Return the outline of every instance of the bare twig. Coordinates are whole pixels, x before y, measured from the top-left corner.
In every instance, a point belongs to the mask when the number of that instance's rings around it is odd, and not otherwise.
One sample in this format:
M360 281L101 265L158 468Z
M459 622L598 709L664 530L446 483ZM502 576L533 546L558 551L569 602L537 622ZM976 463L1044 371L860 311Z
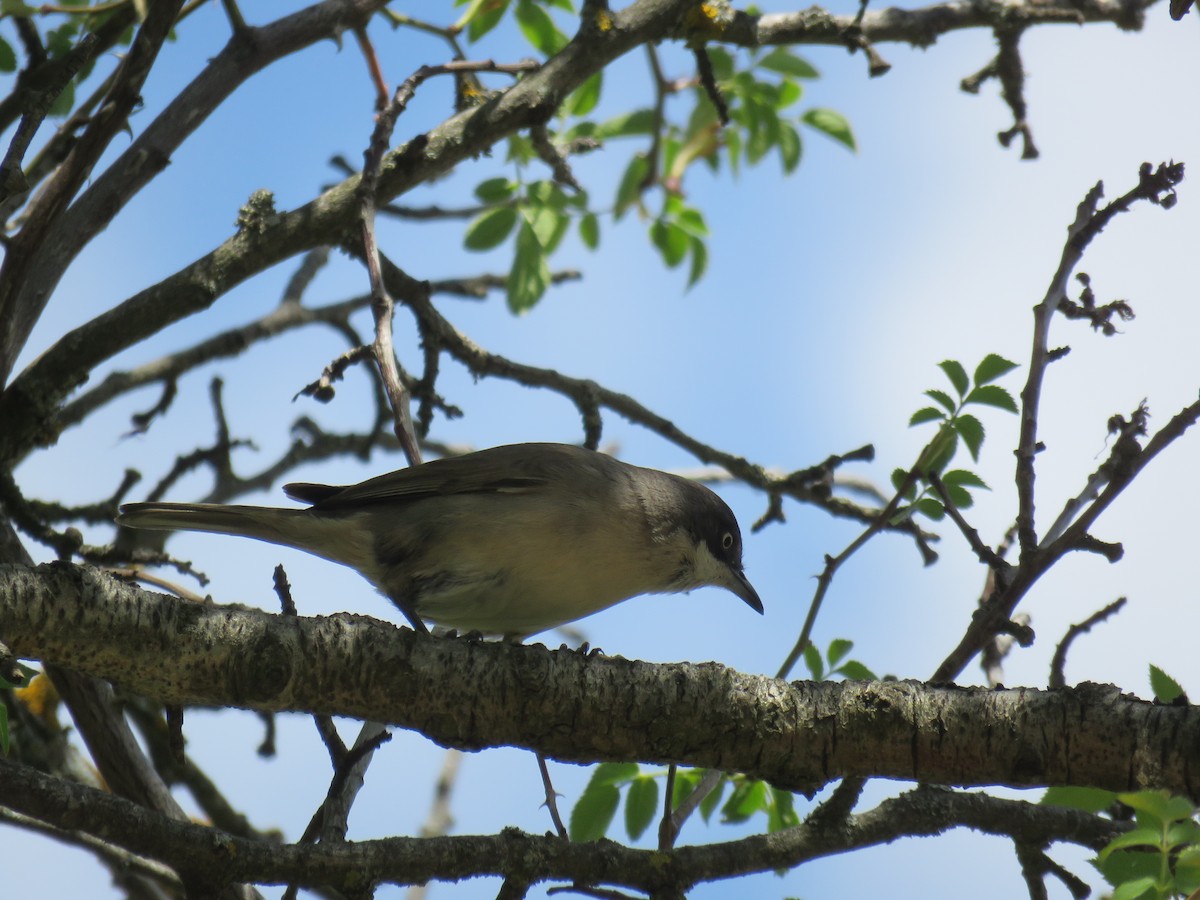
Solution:
M52 63L37 90L27 89L32 96L25 98L23 115L0 165L0 222L6 220L9 215L22 201L31 187L22 169L22 161L30 143L54 102L79 71L92 59L100 44L99 39L93 34L86 34L68 54Z
M1008 147L1017 135L1021 135L1023 147L1021 159L1035 160L1039 155L1027 117L1027 108L1024 93L1025 72L1018 45L1025 28L1014 28L997 28L996 35L999 49L995 62L995 73L1001 84L1001 95L1013 113L1014 123L1011 128L999 134L998 138L1002 146Z
M0 321L7 322L0 343L0 384L7 380L17 356L49 299L49 294L22 292L29 274L41 263L40 254L43 244L113 138L124 127L128 116L140 98L141 88L176 18L183 0L164 0L152 5L121 65L121 70L105 103L91 121L65 161L29 208L26 220L0 265ZM89 44L79 65L95 47Z
M0 821L25 830L40 833L66 844L76 846L93 853L116 873L134 874L151 879L174 890L180 890L183 886L178 876L169 866L130 852L120 847L102 840L83 830L64 829L0 806Z
M380 113L368 148L364 155L364 166L357 192L360 208L361 240L371 286L372 308L377 333L371 349L396 420L395 432L411 465L419 464L421 458L411 418L408 392L401 381L392 344L392 324L393 302L384 282L375 234L375 216L376 194L380 172L395 124L420 85L427 79L436 75L465 71L492 71L517 72L535 70L538 65L531 61L512 64L499 64L490 60L479 62L458 61L436 66L423 66L401 84L391 101ZM416 629L420 620L408 610L403 610Z
M567 186L578 192L583 190L582 185L577 181L563 152L551 141L546 125L533 125L530 129L530 136L532 145L539 158L551 169L553 180L557 183Z
M1183 176L1183 164L1161 164L1156 171L1147 163L1141 167L1138 186L1102 208L1096 208L1103 194L1103 183L1098 183L1079 205L1058 265L1043 299L1034 310L1034 339L1027 381L1021 393L1021 431L1017 450L1018 536L1022 560L1037 548L1038 542L1034 519L1034 460L1038 450L1037 425L1043 379L1050 359L1049 330L1054 315L1067 291L1068 279L1089 243L1118 213L1126 211L1138 200L1146 200L1169 209L1173 202L1175 187Z
M702 45L692 48L697 67L699 82L704 89L717 114L718 121L723 127L729 124L729 113L727 105L717 82L710 57Z
M963 535L980 561L992 569L1001 572L1009 568L1008 564L993 550L983 542L977 530L968 524L950 496L940 476L935 472L929 472L928 480L941 501L947 513Z
M1050 669L1049 688L1059 688L1066 686L1065 671L1065 662L1070 646L1077 637L1090 631L1093 627L1119 612L1127 602L1127 598L1121 597L1101 609L1080 623L1071 625L1057 647L1053 656Z
M564 840L569 840L568 833L560 816L557 805L557 794L553 787L545 756L537 751L536 757L545 793L545 799L544 803L550 815L552 822L559 837Z

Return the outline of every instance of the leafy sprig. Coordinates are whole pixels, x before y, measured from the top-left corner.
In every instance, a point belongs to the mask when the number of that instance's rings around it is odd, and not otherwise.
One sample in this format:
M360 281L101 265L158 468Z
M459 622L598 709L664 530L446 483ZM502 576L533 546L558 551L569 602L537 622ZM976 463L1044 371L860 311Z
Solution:
M930 388L924 394L937 404L918 409L910 418L910 427L933 422L939 423L937 433L921 452L912 474L900 467L892 472L892 484L897 491L904 489L904 499L908 504L898 517L910 516L919 512L934 520L943 519L946 506L933 490L931 475L939 478L950 501L960 510L974 505L971 489L989 489L982 478L969 469L946 469L957 453L960 442L967 447L973 461L978 462L985 435L983 423L973 414L967 411L968 407L988 406L1014 413L1018 412L1016 401L1006 388L993 383L1018 365L996 354L988 354L976 367L972 375L957 360L946 360L938 364L950 383L953 394L938 388Z
M788 175L801 161L805 128L825 135L852 151L858 149L851 126L841 114L823 107L796 109L805 92L803 83L821 77L816 68L789 47L750 50L741 55L711 44L705 48L716 92L728 110L729 122L721 124L712 95L699 78L660 83L658 104L597 121L588 118L599 106L603 92L602 73L596 73L570 94L560 108L553 140L564 149L584 141L592 146L621 138L646 138L650 147L631 154L616 187L610 212L616 221L634 209L647 223L647 237L668 268L687 266L687 288L694 286L707 271L709 227L701 211L687 202L683 183L690 168L700 163L714 171L727 164L736 175L742 164L755 165L774 154ZM514 257L508 283L508 304L515 313L527 311L541 299L549 282L548 258L565 232L549 225L540 231L532 219L567 218L564 198L523 197L514 211L511 195L492 201L502 205L484 213L469 225L465 242L469 250L493 249L516 233ZM578 16L569 0L456 0L465 8L453 28L473 43L490 33L510 11L525 41L544 58L555 55L570 41L554 15ZM582 244L593 251L599 247L601 210L590 208L584 195L570 197ZM507 139L507 158L521 167L537 157L528 136L516 135ZM667 115L667 101L685 97L692 103L682 116ZM656 211L648 207L646 195L660 187L662 199ZM492 179L479 186L481 190L502 179Z

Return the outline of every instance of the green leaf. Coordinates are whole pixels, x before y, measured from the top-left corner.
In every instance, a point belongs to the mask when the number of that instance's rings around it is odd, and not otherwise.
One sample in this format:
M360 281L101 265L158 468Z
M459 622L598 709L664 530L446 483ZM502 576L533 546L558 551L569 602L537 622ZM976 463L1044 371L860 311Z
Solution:
M820 77L819 72L809 63L785 47L778 47L756 62L756 66L781 74L799 78L815 79Z
M677 137L669 136L662 141L662 163L661 172L672 173L675 171L673 168L675 160L683 143ZM668 200L673 199L675 195L669 195Z
M746 780L737 785L722 809L722 821L726 823L737 823L745 821L756 813L767 809L767 786L764 782L755 780Z
M990 490L987 484L976 474L968 470L960 469L956 469L944 473L941 477L943 482L948 486L953 485L958 485Z
M761 160L776 142L774 138L779 132L779 118L772 107L753 105L756 112L749 140L746 145L746 157L748 162L755 164Z
M945 510L941 502L931 497L925 497L918 500L915 505L919 511L933 521L939 521L943 519L945 515Z
M966 395L970 385L969 379L963 366L957 360L945 360L938 364L951 382L960 398Z
M599 840L606 834L614 816L619 802L619 790L611 784L590 784L572 810L568 829L571 841L577 843Z
M737 128L733 127L726 129L723 142L726 149L732 173L735 179L740 174L740 162L743 146L741 137Z
M7 756L10 749L10 739L7 708L4 703L0 702L0 754Z
M929 472L941 473L954 456L957 450L958 437L954 430L948 424L942 424L934 437L926 446L919 457L916 468L917 472L922 476L927 476Z
M704 821L707 823L710 819L713 812L718 806L725 791L725 787L729 782L728 776L722 775L713 789L699 804L699 810Z
M672 797L672 809L677 808L694 790L701 780L706 770L686 768L677 768Z
M524 135L518 134L512 134L506 138L506 161L521 163L527 163L536 157L530 139Z
M1191 817L1194 808L1188 799L1170 796L1166 791L1156 790L1147 790L1138 792L1122 793L1118 794L1117 799L1140 814L1152 818L1156 825Z
M1161 837L1158 828L1140 827L1119 835L1100 851L1100 858L1102 859L1114 851L1134 847L1148 847L1159 848Z
M894 490L899 491L904 483L908 478L908 471L902 468L897 468L892 471L890 478ZM910 484L904 495L904 499L911 500L916 496L916 484Z
M559 134L560 143L568 144L580 137L597 137L598 124L588 119L574 124Z
M801 118L808 125L829 136L853 151L857 150L855 140L849 122L840 114L832 110L819 108L807 110Z
M619 115L600 123L593 134L599 140L605 140L610 138L649 135L653 132L654 116L652 109L644 108Z
M779 150L784 172L789 175L798 167L802 153L802 142L798 131L791 125L787 123L781 123L779 134Z
M775 98L774 105L776 109L781 111L792 105L802 97L803 93L803 88L795 82L791 81L784 81L778 87L777 94Z
M853 641L846 639L834 639L831 642L827 651L826 657L830 666L835 666L849 653L853 646Z
M517 222L518 212L515 207L507 206L490 210L477 217L468 227L464 236L464 246L471 251L485 251L496 247L506 240Z
M690 239L687 233L675 223L659 219L651 224L649 232L652 243L659 251L667 266L673 268L679 265L686 257L690 244Z
M1152 664L1149 667L1149 679L1155 698L1162 703L1171 703L1184 693L1182 686L1158 667Z
M640 769L636 763L624 763L606 762L598 764L589 779L588 790L592 785L607 784L615 785L631 781L640 776Z
M517 21L521 31L532 46L547 57L552 56L560 51L568 42L568 37L559 30L548 13L532 0L518 0L515 12Z
M640 196L644 181L649 172L649 163L643 155L636 155L631 160L618 187L614 212L614 218L619 220L633 203L637 201Z
M1152 892L1155 897L1159 896L1157 888L1157 878L1147 876L1130 881L1124 882L1116 887L1111 896L1111 900L1136 900Z
M690 288L702 278L707 268L708 255L706 243L700 237L692 237L690 243L691 263L686 287Z
M514 260L509 274L507 300L512 313L521 314L532 308L543 296L550 282L550 274L544 251L531 226L525 221L518 230Z
M946 492L952 504L960 510L967 509L973 506L973 498L969 492L964 488L957 485L945 484Z
M483 203L501 203L509 200L514 196L515 185L507 177L496 177L481 182L474 190L475 197Z
M1191 819L1185 820L1173 823L1168 830L1165 841L1165 849L1172 850L1187 845L1195 845L1200 838L1200 824Z
M683 207L678 210L677 219L678 225L694 237L706 237L710 234L702 213L698 210L691 207Z
M1047 789L1039 802L1044 805L1060 806L1092 813L1099 813L1110 808L1116 799L1116 793L1095 788L1073 787L1052 787Z
M468 40L472 43L480 39L495 27L503 17L510 4L511 0L472 0L468 8L455 24L460 28L466 25Z
M1155 877L1159 869L1160 855L1139 850L1125 850L1114 852L1103 858L1097 856L1090 861L1102 873L1107 881L1114 886L1143 877Z
M1176 883L1182 892L1190 894L1200 887L1200 846L1194 845L1181 849L1176 859L1175 870Z
M654 818L658 809L659 787L656 779L649 776L641 776L630 783L625 806L625 824L627 833L632 840L639 839Z
M8 16L16 18L27 18L36 15L37 11L35 8L19 0L0 0L0 15Z
M934 400L946 408L948 412L953 413L957 410L957 404L946 392L936 389L931 389L924 392L924 394Z
M602 72L598 72L586 79L583 84L569 95L563 105L563 109L566 114L574 116L584 116L591 112L597 105L601 95L602 85Z
M563 206L565 196L559 187L554 182L544 179L529 183L526 188L527 197L530 202L542 205L549 205L559 209Z
M805 648L803 654L806 666L809 670L813 680L818 681L822 679L824 672L824 664L819 651L813 643L809 642Z
M733 75L735 67L734 58L730 52L720 47L710 46L706 48L710 59L715 77L718 83L729 80Z
M979 385L988 384L1012 370L1018 367L1018 364L996 354L988 354L977 367L974 374L974 384Z
M969 470L957 469L942 473L941 478L953 503L961 509L966 509L973 505L973 498L965 488L971 487L985 490L989 489L986 483L977 475Z
M70 114L75 104L75 82L70 80L58 96L51 105L48 114L52 117L62 118Z
M953 419L952 426L967 446L973 460L978 462L979 452L983 442L985 434L984 428L981 422L973 416L968 414L962 414Z
M530 225L542 248L546 254L552 253L557 247L569 227L570 221L568 216L554 206L546 205L535 205L525 208L524 213L525 219Z
M981 404L1000 408L1014 413L1018 412L1017 404L1010 393L1004 388L998 385L985 385L974 388L965 398L964 403L970 403Z
M846 680L863 681L871 681L878 680L877 676L869 668L859 661L851 660L840 666L835 670L836 674L841 674Z
M8 42L0 37L0 72L10 73L15 71L17 67L17 60L15 52Z
M794 808L794 798L792 794L772 787L770 791L770 806L768 810L768 833L773 833L799 825L799 819Z
M932 421L940 420L945 418L945 413L933 407L925 407L916 411L910 418L909 425L910 427Z
M580 237L583 242L589 249L594 250L598 247L600 236L598 220L597 216L593 213L589 213L580 218L579 223L579 231Z

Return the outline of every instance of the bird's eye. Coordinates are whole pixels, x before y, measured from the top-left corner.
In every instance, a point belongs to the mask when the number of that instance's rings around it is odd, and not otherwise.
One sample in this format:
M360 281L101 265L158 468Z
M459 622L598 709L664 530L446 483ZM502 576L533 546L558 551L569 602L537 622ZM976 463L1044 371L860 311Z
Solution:
M734 535L730 532L725 532L722 538L722 548L725 550L730 550L734 543Z

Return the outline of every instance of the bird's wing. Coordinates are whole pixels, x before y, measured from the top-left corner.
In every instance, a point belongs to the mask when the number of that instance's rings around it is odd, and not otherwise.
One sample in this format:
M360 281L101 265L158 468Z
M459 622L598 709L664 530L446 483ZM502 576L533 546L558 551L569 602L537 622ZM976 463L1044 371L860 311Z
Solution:
M536 489L546 484L558 469L569 463L600 455L577 447L551 444L522 444L498 447L458 457L443 458L376 477L354 485L343 487L300 483L285 485L284 490L292 498L310 503L320 510L334 511L345 507L386 502L409 502L428 497L467 493L518 493Z

